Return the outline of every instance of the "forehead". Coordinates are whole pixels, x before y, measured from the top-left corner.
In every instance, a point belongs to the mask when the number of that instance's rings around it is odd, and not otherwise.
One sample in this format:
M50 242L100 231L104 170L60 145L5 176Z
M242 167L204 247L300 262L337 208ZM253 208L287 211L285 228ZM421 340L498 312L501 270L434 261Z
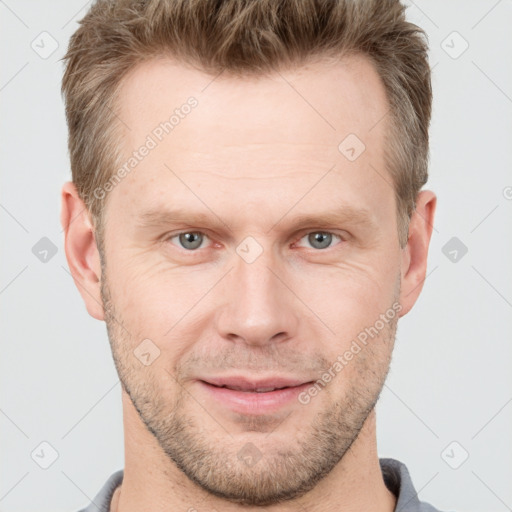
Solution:
M388 102L381 80L370 61L363 56L350 56L335 62L318 61L265 76L235 77L226 72L213 76L166 58L148 61L135 67L124 80L118 96L119 117L123 127L122 147L126 162L151 139L150 150L140 157L112 195L130 197L134 210L148 202L176 200L176 190L187 182L190 192L208 191L210 201L244 194L247 200L245 204L271 200L273 189L285 203L287 194L296 195L295 183L312 184L330 169L334 169L325 181L326 193L345 193L346 197L366 194L368 204L375 200L377 175L372 167L384 174L384 136L387 125ZM361 155L353 160L354 152Z
M194 129L193 134L181 126L174 131L179 133L180 143L197 147L197 136L205 144L217 147L226 144L226 134L232 143L260 142L275 141L274 135L278 131L280 140L298 144L316 142L333 144L345 133L357 132L358 137L369 141L380 132L371 130L388 110L386 95L379 76L369 59L361 55L351 55L337 61L316 60L297 68L273 72L269 75L235 77L224 70L214 76L168 58L153 59L138 65L126 76L120 89L118 101L125 130L126 142L136 144L138 135L150 133L158 122L166 120L192 96L197 100L199 108L194 109ZM208 137L202 137L206 131L213 128L222 128L222 130L211 130ZM197 125L203 125L202 133L196 133Z

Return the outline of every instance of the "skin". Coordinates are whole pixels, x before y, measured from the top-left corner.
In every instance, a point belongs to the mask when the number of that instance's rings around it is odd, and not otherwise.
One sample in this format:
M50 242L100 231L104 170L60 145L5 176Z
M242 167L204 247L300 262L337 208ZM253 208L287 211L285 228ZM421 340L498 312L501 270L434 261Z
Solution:
M119 95L119 116L130 129L124 129L122 144L127 157L144 142L148 134L192 95L199 105L108 194L104 212L103 255L99 252L91 218L71 182L62 188L62 223L65 229L65 248L70 269L91 317L106 321L116 367L121 379L125 436L125 476L112 502L112 511L153 510L392 511L397 500L384 484L377 456L375 406L389 368L398 317L408 313L422 289L436 201L432 191L419 192L406 247L399 245L394 191L384 164L384 138L388 124L386 94L375 69L363 56L353 56L336 63L316 62L261 78L212 77L167 59L144 62L127 75ZM296 401L271 414L237 414L210 398L196 379L213 375L239 374L256 377L279 374L316 381L345 352L358 335L398 302L402 310L306 405ZM337 148L350 132L365 143L366 150L352 163ZM248 235L256 239L263 253L249 264L235 250ZM147 338L161 351L151 365L143 365L132 352ZM183 247L177 234L195 231L206 234L199 249ZM258 450L261 459L251 467L237 455L249 443ZM169 207L186 210L188 221L161 216ZM314 233L333 233L327 248L317 248ZM341 209L345 213L330 224L325 215ZM299 221L301 215L315 216L317 221ZM193 220L196 213L206 213L205 219Z

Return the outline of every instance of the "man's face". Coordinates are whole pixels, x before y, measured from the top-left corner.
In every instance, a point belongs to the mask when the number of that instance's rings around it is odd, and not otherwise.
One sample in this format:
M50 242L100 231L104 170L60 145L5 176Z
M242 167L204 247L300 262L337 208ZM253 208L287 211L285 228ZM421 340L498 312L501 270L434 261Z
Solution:
M109 194L105 214L102 295L108 305L106 319L115 362L122 382L143 422L156 438L163 452L191 479L207 491L233 501L262 505L304 494L337 465L360 432L383 387L393 347L400 287L400 259L394 191L383 161L388 105L378 75L364 58L351 58L334 65L316 64L264 78L211 77L165 60L147 63L134 70L121 89L119 117L126 126L122 146L127 159L151 137L156 143ZM242 376L249 381L280 377L308 385L279 392L229 391L204 382ZM167 135L156 129L191 97L198 101ZM323 381L311 392L312 382ZM353 358L344 355L352 346Z

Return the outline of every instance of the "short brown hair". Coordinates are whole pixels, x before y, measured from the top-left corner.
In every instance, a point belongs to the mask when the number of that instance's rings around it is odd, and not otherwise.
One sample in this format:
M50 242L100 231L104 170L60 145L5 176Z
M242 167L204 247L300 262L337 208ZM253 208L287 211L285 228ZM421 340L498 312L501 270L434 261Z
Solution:
M430 121L432 97L427 37L422 29L405 20L405 6L397 0L96 0L71 38L65 58L66 68L62 84L69 134L68 142L73 179L96 224L100 224L103 204L92 192L107 181L121 160L119 139L115 133L121 126L116 114L116 94L124 76L139 63L166 54L213 75L225 70L236 75L265 74L282 68L298 66L315 57L341 58L348 54L361 54L370 58L381 78L389 103L390 122L387 136L386 166L393 180L397 204L398 228L401 246L407 242L409 218L414 210L416 197L428 176L428 129Z

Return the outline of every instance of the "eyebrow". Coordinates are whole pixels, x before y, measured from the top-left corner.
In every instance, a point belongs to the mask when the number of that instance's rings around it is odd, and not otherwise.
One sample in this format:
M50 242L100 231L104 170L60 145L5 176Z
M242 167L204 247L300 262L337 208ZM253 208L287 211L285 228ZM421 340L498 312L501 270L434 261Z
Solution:
M337 209L333 209L312 214L302 214L292 217L287 213L270 229L274 229L278 224L284 224L290 228L308 225L315 225L328 228L339 228L344 224L357 225L370 228L376 226L373 216L368 209L357 209L350 206L346 205ZM291 217L290 221L287 217Z
M212 219L216 219L213 224L228 226L215 213L211 212L208 213L191 211L181 208L171 209L173 210L161 209L147 210L138 215L137 225L142 228L149 227L157 227L177 223L181 223L193 225L198 224L212 224Z
M290 211L285 214L267 230L274 230L278 225L283 230L296 229L307 225L325 228L340 228L345 224L369 228L376 228L376 223L372 214L366 209L359 209L346 205L339 208L314 213L302 214L292 217ZM231 231L229 225L225 222L213 211L207 212L191 211L181 208L170 209L157 209L144 211L138 215L137 226L141 228L161 227L179 223L191 226L205 225L215 228L225 227Z

